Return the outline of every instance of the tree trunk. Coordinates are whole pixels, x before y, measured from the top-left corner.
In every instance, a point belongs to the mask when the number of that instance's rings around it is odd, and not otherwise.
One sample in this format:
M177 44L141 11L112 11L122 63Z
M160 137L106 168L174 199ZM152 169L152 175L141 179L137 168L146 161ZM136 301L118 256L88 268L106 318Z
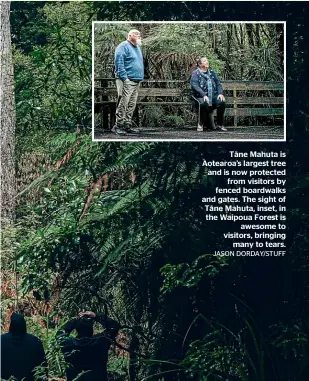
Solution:
M245 24L245 26L246 30L249 43L250 46L253 47L255 46L255 43L253 35L253 24Z
M276 29L277 42L279 51L280 59L280 65L283 70L284 64L284 31L282 25L278 24L277 24L275 25Z
M15 112L14 89L13 68L11 44L10 23L10 2L0 2L0 91L0 123L1 145L1 222L2 226L13 222L14 217L16 189L15 166Z
M136 332L132 332L132 335L129 348L132 350L132 353L130 353L129 368L129 380L132 381L136 381L137 379L138 370L137 367L137 357L135 353L139 348L139 341L135 333Z

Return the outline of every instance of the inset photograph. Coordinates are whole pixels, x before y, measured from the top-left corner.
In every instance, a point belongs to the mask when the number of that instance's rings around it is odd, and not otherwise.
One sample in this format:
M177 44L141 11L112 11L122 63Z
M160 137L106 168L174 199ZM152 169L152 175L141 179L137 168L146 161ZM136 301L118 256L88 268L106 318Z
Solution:
M92 73L92 119L93 141L133 140L150 141L286 141L285 93L285 22L226 22L222 23L216 22L93 22Z

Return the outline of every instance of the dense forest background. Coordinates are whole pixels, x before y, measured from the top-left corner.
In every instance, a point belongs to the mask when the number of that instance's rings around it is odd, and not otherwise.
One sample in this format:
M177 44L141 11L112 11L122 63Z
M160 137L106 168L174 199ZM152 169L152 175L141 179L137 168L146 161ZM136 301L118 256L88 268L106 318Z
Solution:
M54 335L59 325L82 310L106 311L123 326L118 340L127 350L114 347L109 360L110 379L119 381L152 379L172 381L194 380L305 381L309 376L308 205L309 171L308 146L309 105L307 100L309 52L308 48L308 5L302 2L17 2L11 2L11 30L15 85L16 133L14 160L10 173L16 173L17 198L12 201L14 211L2 227L2 306L6 314L2 328L6 331L11 311L22 310L27 317L29 330L43 339L48 358L50 378L64 378L64 368ZM287 21L287 143L231 143L227 144L169 143L92 143L90 134L91 122L91 20L129 20L144 20ZM207 254L221 249L220 234L204 221L201 197L212 193L216 182L200 165L203 158L214 159L227 158L227 151L232 150L287 150L288 161L288 256L263 262L258 259L218 258Z
M208 23L170 23L166 24L124 23L95 23L94 28L94 36L95 58L94 67L95 77L105 77L110 78L114 76L114 52L118 44L127 38L127 34L130 29L139 29L142 37L142 46L146 69L145 77L156 79L180 79L187 80L196 65L197 58L206 55L213 69L219 74L222 79L234 80L283 81L284 67L284 33L283 24L250 23L246 24L238 23L224 24Z

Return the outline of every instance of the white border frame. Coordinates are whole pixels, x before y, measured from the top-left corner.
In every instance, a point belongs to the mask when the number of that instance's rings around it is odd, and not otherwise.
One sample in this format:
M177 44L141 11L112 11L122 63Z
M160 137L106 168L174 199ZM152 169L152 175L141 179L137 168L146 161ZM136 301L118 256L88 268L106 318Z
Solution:
M140 141L159 142L231 142L229 143L238 142L286 142L286 21L136 21L133 20L129 21L93 21L92 24L92 141L97 142L136 142ZM284 135L283 139L232 139L190 139L158 139L140 138L132 139L128 138L112 139L109 138L105 139L95 139L94 136L94 57L94 28L95 24L284 24L284 74L283 72L284 79Z

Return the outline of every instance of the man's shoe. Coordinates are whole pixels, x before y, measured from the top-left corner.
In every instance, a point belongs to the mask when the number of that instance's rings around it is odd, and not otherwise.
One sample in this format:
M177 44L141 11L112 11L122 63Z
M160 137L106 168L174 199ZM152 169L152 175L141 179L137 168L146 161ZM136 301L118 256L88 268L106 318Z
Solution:
M110 130L114 133L118 135L126 135L126 131L121 127L116 125Z
M138 134L141 132L137 129L135 129L130 126L131 125L126 125L125 128L125 132L131 134Z
M225 127L217 125L219 126L216 127L216 131L217 130L221 131L226 132L227 130Z
M203 132L203 127L200 123L199 125L198 123L197 132Z

